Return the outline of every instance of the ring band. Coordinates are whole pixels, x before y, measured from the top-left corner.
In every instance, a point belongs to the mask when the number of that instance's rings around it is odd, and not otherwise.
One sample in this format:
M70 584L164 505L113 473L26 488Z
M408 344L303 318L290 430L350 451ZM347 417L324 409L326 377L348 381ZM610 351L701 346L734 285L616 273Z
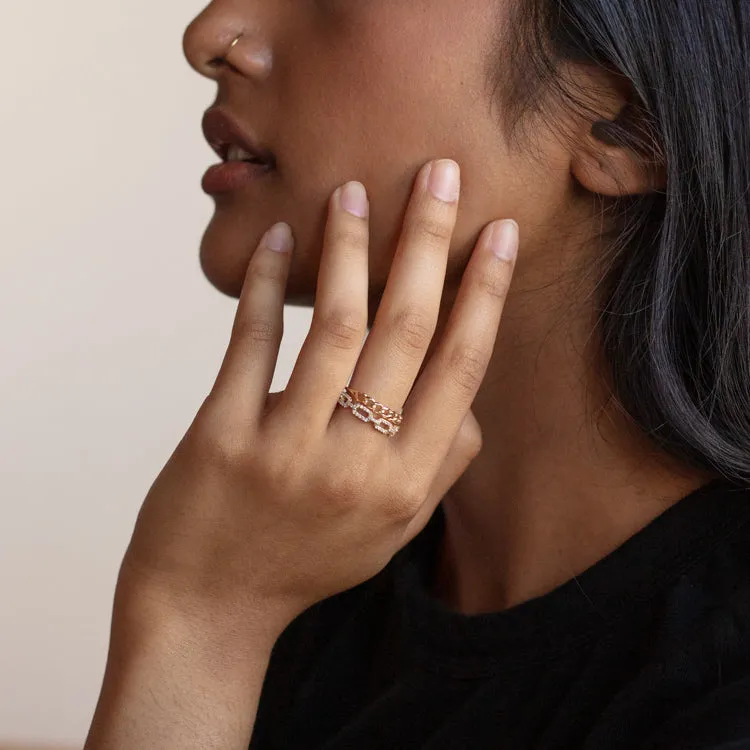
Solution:
M403 422L403 412L390 409L366 393L352 389L347 386L341 393L338 400L340 406L351 409L353 415L365 423L371 423L374 429L390 437L395 436L398 432Z

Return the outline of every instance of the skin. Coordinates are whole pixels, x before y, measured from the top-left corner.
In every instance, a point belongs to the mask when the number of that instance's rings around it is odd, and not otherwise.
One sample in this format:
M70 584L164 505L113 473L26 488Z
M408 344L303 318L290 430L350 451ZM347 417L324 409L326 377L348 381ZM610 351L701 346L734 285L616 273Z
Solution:
M448 527L438 560L434 593L454 609L469 614L502 609L547 592L594 564L674 503L711 478L659 453L615 406L595 344L594 276L585 272L588 260L600 250L601 210L593 195L609 197L659 188L658 176L646 172L630 153L594 139L590 120L565 116L571 140L559 139L560 123L535 122L533 143L517 149L504 134L502 102L493 101L488 71L504 58L493 33L509 16L508 0L474 0L456 14L454 0L290 1L213 0L185 30L184 53L194 69L217 82L217 101L250 127L278 159L278 171L243 192L221 195L201 244L201 265L210 283L226 294L239 297L249 259L265 231L276 221L288 221L296 239L286 290L286 304L313 306L328 203L332 190L350 179L363 182L370 198L369 317L372 325L384 291L415 176L425 161L450 157L461 165L461 200L450 249L439 321L430 350L439 342L463 273L481 230L493 219L514 218L520 226L521 249L494 351L472 409L482 431L482 450L443 498ZM569 73L590 88L602 118L614 118L627 97L621 83L590 69L570 68ZM396 410L404 405L388 397L397 376L384 339L382 356L358 373L358 386ZM416 337L424 333L420 319L404 313ZM239 33L243 36L224 62L220 58Z

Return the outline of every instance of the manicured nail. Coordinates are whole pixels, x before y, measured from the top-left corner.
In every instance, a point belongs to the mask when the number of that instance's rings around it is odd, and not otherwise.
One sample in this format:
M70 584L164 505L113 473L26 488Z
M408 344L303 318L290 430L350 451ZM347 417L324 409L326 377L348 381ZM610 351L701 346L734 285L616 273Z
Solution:
M432 163L428 181L428 186L432 194L438 199L448 203L453 203L458 199L459 193L459 168L457 163L449 159L442 159Z
M273 251L280 252L288 252L292 249L293 243L293 239L291 229L285 222L279 222L271 227L266 234L264 239L264 243L267 248Z
M519 229L517 223L513 220L504 220L494 223L489 243L492 251L499 259L506 261L513 261L517 256L519 241Z
M352 181L345 184L341 190L339 197L340 205L342 209L360 218L365 218L368 216L369 208L367 196L365 187L359 182Z

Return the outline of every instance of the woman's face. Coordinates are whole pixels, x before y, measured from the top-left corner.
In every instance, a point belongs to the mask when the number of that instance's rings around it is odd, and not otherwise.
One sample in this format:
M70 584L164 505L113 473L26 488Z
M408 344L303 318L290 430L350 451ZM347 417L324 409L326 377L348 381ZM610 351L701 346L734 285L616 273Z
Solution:
M522 255L530 256L549 236L557 239L570 190L569 157L556 139L539 131L535 160L509 149L502 135L501 116L492 94L494 69L505 61L495 38L510 0L476 0L460 4L450 0L213 0L185 31L185 54L193 68L217 81L217 101L274 153L278 169L243 189L215 196L215 213L202 240L201 263L208 280L228 295L239 296L247 264L264 231L279 219L290 223L296 242L287 290L287 303L312 305L329 196L338 185L355 178L366 186L370 200L370 301L379 300L386 281L415 175L427 160L444 157L454 158L462 169L462 194L445 283L458 282L481 228L492 219L512 217L521 225ZM224 62L217 63L240 32L242 37Z

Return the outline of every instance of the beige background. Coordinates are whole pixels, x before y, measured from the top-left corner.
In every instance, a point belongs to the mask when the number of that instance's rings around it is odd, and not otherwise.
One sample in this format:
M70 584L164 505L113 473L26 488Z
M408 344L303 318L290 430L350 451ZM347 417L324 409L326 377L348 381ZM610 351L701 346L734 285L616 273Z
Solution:
M38 0L0 3L0 49L4 50L0 97L0 435L0 743L81 746L97 696L105 658L114 581L140 502L192 419L212 383L227 344L236 302L211 288L198 266L198 240L212 212L212 201L200 191L200 176L215 159L200 133L200 116L213 100L215 85L196 76L181 56L182 29L203 4L197 0ZM283 389L309 323L309 311L287 308L285 340L273 390Z

